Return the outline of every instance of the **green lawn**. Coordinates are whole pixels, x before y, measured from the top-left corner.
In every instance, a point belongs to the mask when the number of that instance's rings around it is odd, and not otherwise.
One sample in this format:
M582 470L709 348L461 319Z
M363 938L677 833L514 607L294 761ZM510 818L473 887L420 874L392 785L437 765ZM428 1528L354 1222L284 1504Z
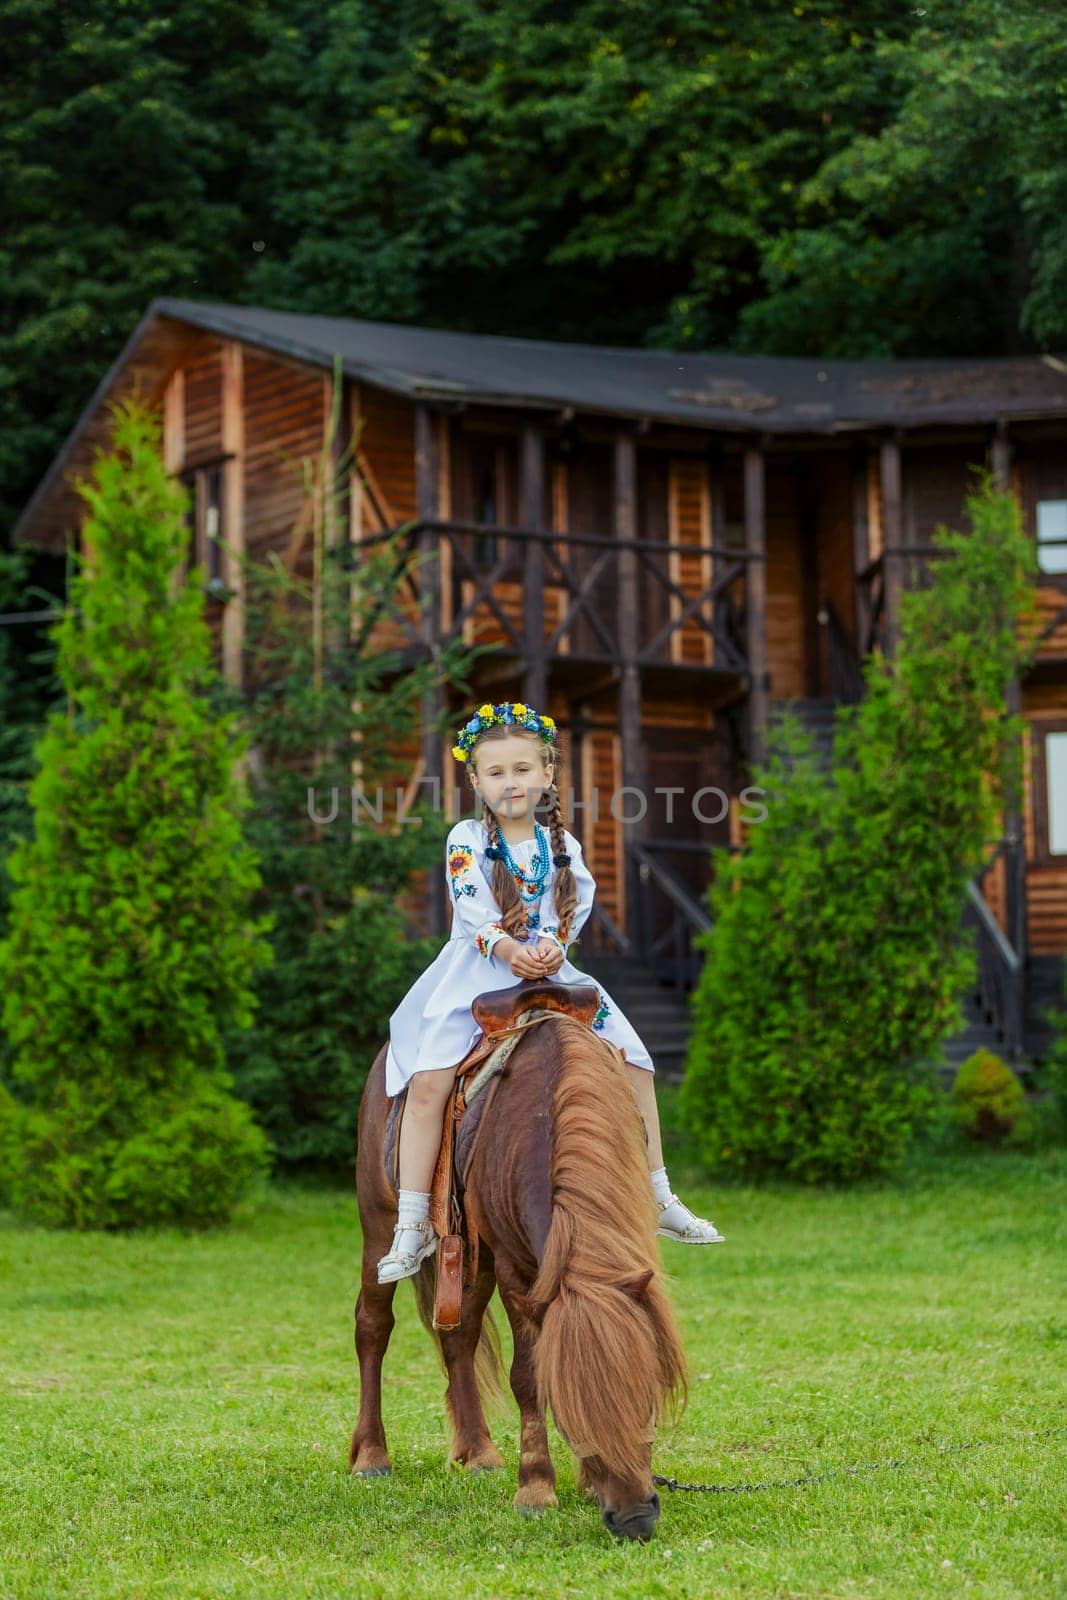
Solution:
M0 1218L3 1451L0 1461L0 1594L6 1597L425 1596L887 1596L1064 1596L1067 1432L1035 1439L1027 1431L1067 1426L1067 1150L1036 1155L955 1157L915 1164L901 1180L845 1193L699 1186L675 1155L670 1174L685 1199L719 1223L728 1243L699 1249L660 1242L691 1362L692 1400L676 1436L661 1434L654 1469L688 1482L753 1483L913 1455L918 1462L797 1487L736 1494L663 1494L663 1518L650 1545L615 1544L593 1505L575 1494L569 1454L553 1433L561 1507L531 1522L512 1512L518 1417L512 1403L493 1428L510 1470L475 1478L447 1465L441 1374L405 1283L397 1293L398 1321L386 1365L386 1418L395 1475L365 1482L348 1477L345 1456L358 1402L351 1327L359 1253L354 1194L303 1187L274 1187L228 1231L210 1237L47 1234ZM980 1449L938 1455L939 1446L991 1440ZM494 1301L509 1355L506 1319Z

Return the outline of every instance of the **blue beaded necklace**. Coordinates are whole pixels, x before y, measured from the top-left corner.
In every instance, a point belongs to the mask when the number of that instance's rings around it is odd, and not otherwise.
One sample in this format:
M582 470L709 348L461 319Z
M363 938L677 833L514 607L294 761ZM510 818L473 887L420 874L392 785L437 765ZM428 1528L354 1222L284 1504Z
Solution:
M530 905L540 899L549 864L549 841L547 831L541 824L535 821L535 836L537 843L537 852L529 872L525 871L514 857L502 832L499 834L500 842L499 850L489 846L486 853L490 858L503 860L510 871L518 881L521 900Z

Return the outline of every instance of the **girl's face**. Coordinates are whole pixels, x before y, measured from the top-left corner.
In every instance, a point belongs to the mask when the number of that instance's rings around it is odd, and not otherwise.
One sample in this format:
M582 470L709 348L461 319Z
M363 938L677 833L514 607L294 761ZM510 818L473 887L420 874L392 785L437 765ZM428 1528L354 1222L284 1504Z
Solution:
M543 789L551 782L553 769L551 760L545 761L539 747L541 740L510 733L505 737L485 742L476 752L471 779L475 792L498 815L509 819L532 818Z

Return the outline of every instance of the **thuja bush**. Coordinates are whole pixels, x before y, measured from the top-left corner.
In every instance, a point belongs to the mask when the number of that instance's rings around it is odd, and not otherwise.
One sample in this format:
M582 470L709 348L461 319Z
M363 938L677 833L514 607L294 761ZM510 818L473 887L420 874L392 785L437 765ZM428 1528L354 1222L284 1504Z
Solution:
M163 470L158 416L135 399L114 407L111 450L98 456L91 481L77 484L89 508L66 613L55 630L57 668L67 703L50 713L35 753L39 766L30 788L33 834L18 843L7 865L12 882L8 935L0 946L2 1020L11 1046L10 1085L0 1097L0 1168L8 1201L22 1217L48 1224L99 1228L165 1222L194 1227L225 1221L268 1162L267 1142L246 1104L232 1095L220 1045L224 1028L252 1020L253 976L269 958L268 919L252 914L249 900L260 882L253 853L242 838L241 815L249 800L238 775L244 745L237 724L209 704L213 670L199 568L183 583L185 493Z
M33 748L47 709L40 704L40 691L27 695L27 663L24 655L15 654L13 628L0 625L0 940L7 931L11 886L6 862L18 840L30 834L32 825L27 792L34 769ZM24 548L10 552L0 551L0 612L29 611L28 580L29 552ZM5 1033L0 1028L0 1085L9 1079L10 1050Z
M1009 1065L992 1051L982 1048L973 1053L958 1069L950 1095L952 1117L955 1124L970 1140L996 1147L1020 1131L1028 1112L1024 1087Z
M750 825L748 848L735 859L717 849L708 899L715 925L699 939L707 958L692 1001L692 1040L680 1100L710 1170L755 1176L772 1173L806 1181L848 1181L891 1168L946 1115L936 1069L944 1038L963 1024L958 996L974 978L974 943L960 932L966 885L999 837L1002 806L1019 793L1022 719L1004 712L1007 680L1029 653L1015 626L1031 609L1034 560L1013 497L996 491L984 473L966 500L971 532L937 531L929 586L903 594L900 639L892 661L876 650L865 665L866 698L838 715L831 771L820 770L808 736L788 715L754 781L765 789L766 820Z

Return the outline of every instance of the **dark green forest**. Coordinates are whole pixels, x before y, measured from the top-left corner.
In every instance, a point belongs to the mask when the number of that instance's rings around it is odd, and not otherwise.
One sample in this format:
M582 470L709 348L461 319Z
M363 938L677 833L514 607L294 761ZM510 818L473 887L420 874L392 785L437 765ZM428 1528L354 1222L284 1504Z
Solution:
M153 295L167 294L488 332L590 342L828 357L994 355L1067 348L1067 50L1061 5L1003 0L934 0L908 7L882 0L495 0L214 0L174 0L165 12L147 0L0 0L9 67L0 90L3 308L0 361L0 524L7 530Z

